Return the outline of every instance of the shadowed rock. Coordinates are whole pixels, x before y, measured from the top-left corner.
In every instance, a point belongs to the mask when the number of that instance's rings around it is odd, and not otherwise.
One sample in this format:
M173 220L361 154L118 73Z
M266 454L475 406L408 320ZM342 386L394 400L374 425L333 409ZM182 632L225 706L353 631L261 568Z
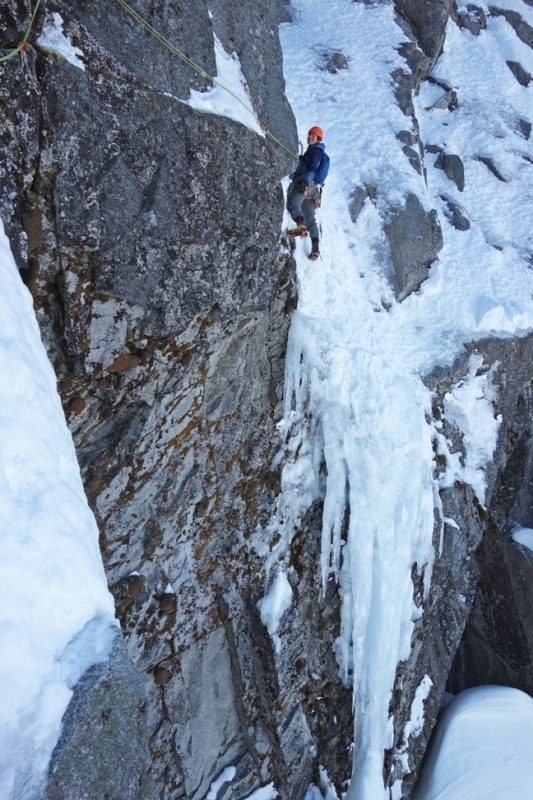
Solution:
M460 157L455 154L440 153L435 162L434 166L444 171L447 177L455 183L461 193L464 189L465 184L464 173L464 166Z
M470 222L459 205L446 196L441 195L441 199L446 203L446 207L445 214L447 218L456 229L464 231L470 229Z
M365 200L369 197L372 201L377 196L377 192L374 186L366 186L362 187L358 187L351 193L348 205L349 210L352 221L355 223L363 207Z
M323 54L322 58L323 60L323 69L335 75L339 71L348 69L349 64L348 59L341 51L331 51Z
M427 212L416 195L410 193L404 207L392 211L390 220L385 224L384 228L390 247L391 257L395 275L395 293L400 300L418 288L426 277L430 265L435 259L443 244L442 232L435 209Z
M449 690L457 692L475 685L492 683L516 687L533 694L533 626L531 618L531 608L533 601L533 552L512 540L512 530L515 525L533 529L533 501L531 491L533 476L533 444L531 422L533 411L533 400L530 383L532 343L530 339L511 342L490 341L482 346L490 352L489 358L506 365L499 379L507 384L507 394L502 396L504 427L500 434L498 452L499 469L488 509L490 514L489 528L475 557L480 579L475 600L462 641L454 661L449 682Z
M457 10L452 8L452 16L458 27L468 30L474 36L478 36L482 30L485 30L487 26L487 20L485 12L481 7L471 3L465 8Z
M157 800L159 795L150 775L150 761L148 751L145 713L146 701L141 681L128 656L121 634L118 631L109 660L90 668L74 688L74 693L63 719L61 737L52 755L47 786L42 800L94 800L99 797L114 800Z
M525 119L519 118L516 124L516 130L524 139L529 140L533 126L531 122Z
M441 52L444 43L446 23L453 4L453 0L434 0L422 4L417 0L395 0L395 6L397 10L404 18L408 20L416 34L420 47L429 59L429 68L426 74L430 71Z
M521 86L527 87L532 80L533 80L533 76L522 67L522 65L518 62L508 60L505 62Z
M483 156L478 156L477 160L484 164L489 170L499 181L503 182L507 182L507 180L502 174L496 166L491 158Z

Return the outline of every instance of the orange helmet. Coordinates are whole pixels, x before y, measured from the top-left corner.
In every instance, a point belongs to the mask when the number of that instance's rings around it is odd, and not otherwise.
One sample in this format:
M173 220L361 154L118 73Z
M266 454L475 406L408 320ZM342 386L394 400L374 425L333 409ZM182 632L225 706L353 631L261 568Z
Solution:
M319 139L319 140L323 140L324 136L323 129L318 126L314 126L309 129L308 134L314 133Z

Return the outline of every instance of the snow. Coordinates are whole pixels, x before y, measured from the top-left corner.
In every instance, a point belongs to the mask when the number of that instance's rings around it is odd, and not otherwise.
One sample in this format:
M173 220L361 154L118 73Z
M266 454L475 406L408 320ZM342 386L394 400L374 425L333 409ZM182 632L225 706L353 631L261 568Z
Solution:
M459 479L471 485L482 503L486 492L485 470L496 448L500 422L495 376L501 365L490 367L474 352L464 376L445 398L444 417L458 432L464 451L456 451L442 433L442 422L432 420L432 397L422 380L435 366L451 366L466 344L488 336L521 336L533 331L533 292L530 165L533 145L521 134L519 120L531 120L531 92L519 85L504 61L514 60L533 73L533 54L502 17L489 17L487 30L476 38L450 21L444 51L432 74L457 92L456 111L433 107L445 90L425 82L415 103L422 141L462 158L465 174L464 192L434 166L437 156L426 151L427 186L403 154L396 134L412 125L396 104L391 72L406 65L397 50L406 37L395 23L393 5L331 0L325 15L321 0L292 0L293 22L280 26L287 91L303 142L311 124L321 125L332 164L319 213L322 259L313 265L307 258L309 243L296 242L299 302L291 323L286 364L285 409L279 432L288 443L278 508L271 525L281 535L276 550L266 559L269 572L286 565L292 536L304 512L317 498L324 501L322 540L322 582L337 581L341 598L341 627L335 647L341 678L352 687L359 711L355 720L353 773L347 800L378 800L389 796L382 785L383 751L390 742L389 705L397 664L409 656L414 619L422 612L413 603L412 567L415 563L427 594L437 553L431 546L436 508L440 513L439 489ZM398 304L386 279L391 270L382 219L390 206L401 206L410 192L415 192L426 209L437 209L445 244L420 289ZM429 675L416 693L406 737L418 734L423 723L423 702L431 688ZM378 188L375 204L367 199L355 225L347 207L354 188L366 185ZM348 69L332 74L322 69L324 53L339 50L348 58ZM447 218L447 199L456 204L471 223L468 231L456 230ZM446 457L446 471L438 480L433 448ZM505 7L524 13L523 2L508 0ZM505 180L499 180L481 159L489 159ZM401 797L400 782L395 783L391 796Z
M404 773L410 772L411 768L409 761L409 752L410 738L419 736L423 729L425 720L424 713L424 704L430 693L433 683L429 675L424 675L420 683L417 687L411 707L410 716L403 729L403 742L398 754ZM391 747L393 743L390 739L384 742L385 746ZM392 720L389 718L389 728L392 728ZM389 734L392 738L392 729ZM394 793L397 794L397 787Z
M387 794L382 783L383 753L391 738L390 700L398 662L409 657L414 622L422 611L414 602L411 573L414 563L427 595L437 553L432 544L435 508L439 509L439 489L459 479L471 485L482 503L486 487L485 469L496 448L499 424L495 372L474 352L466 373L446 397L444 416L461 436L464 452L455 452L431 413L432 396L422 380L434 367L452 365L464 344L489 336L523 336L533 331L533 235L530 224L532 142L525 139L519 120L531 121L531 91L519 85L504 61L516 61L533 74L533 54L503 17L488 17L488 29L477 37L449 22L445 49L432 75L458 93L457 109L438 108L445 89L425 82L414 102L423 143L462 157L466 176L463 193L434 165L437 157L426 150L427 186L403 154L397 133L412 126L396 103L391 73L406 66L398 50L405 37L395 22L393 4L329 0L326 14L322 0L291 0L295 22L281 26L287 94L295 112L301 141L312 123L323 127L332 162L320 212L322 260L310 264L306 240L296 243L299 302L292 319L287 351L284 414L279 428L286 447L279 505L271 523L280 540L264 564L273 581L257 607L279 653L284 645L279 626L294 600L288 577L290 542L301 517L315 500L324 500L321 562L322 588L336 581L341 596L341 624L335 648L341 679L352 688L358 708L354 729L353 774L346 800L400 800L401 781ZM4 594L0 612L2 708L0 712L0 796L9 800L31 800L46 769L74 683L89 665L106 658L116 627L99 554L96 525L84 497L73 446L64 421L52 371L39 338L29 296L18 277L2 229L0 259L6 277L0 302L0 355L3 377L0 392L0 426L2 435L0 501L4 529L0 546L0 579ZM477 772L477 786L507 780L497 796L513 800L507 789L531 760L530 704L484 690L477 694L481 710L460 697L444 712L446 719L472 722L457 753L441 748L429 770L434 790L455 780L475 780L456 765L478 764L471 742L482 743L488 766ZM382 223L387 209L401 204L414 192L426 209L437 209L445 244L420 289L398 304L387 279L391 269ZM215 35L216 81L207 92L192 91L187 103L198 111L230 117L263 137L237 56L226 52ZM83 70L82 54L64 35L61 15L52 13L38 42ZM432 676L426 675L417 688L404 740L420 732ZM355 224L347 206L355 187L377 186L376 202L366 201ZM348 57L348 69L332 74L322 69L325 52L341 50ZM517 763L497 756L487 732L495 717L504 736L501 753L517 753ZM459 206L470 222L469 231L455 230L446 217L449 200ZM501 0L498 6L517 11L532 25L533 10L518 0ZM325 772L308 797L336 795ZM278 795L272 783L249 795L252 800L271 800ZM235 775L229 766L211 786L208 798ZM437 479L434 450L446 458L446 471ZM514 530L515 541L531 542L531 531ZM463 791L448 796L474 799L477 795ZM504 180L499 180L486 164L491 162Z
M444 397L444 409L446 418L462 432L466 453L464 466L455 458L453 469L448 469L441 480L441 486L451 486L455 480L461 480L471 485L475 490L479 500L483 502L485 497L486 483L482 467L491 462L496 447L498 431L501 420L501 415L494 416L493 404L497 398L491 383L491 377L499 363L494 364L489 371L479 374L484 362L481 356L474 355L470 358L468 375L461 381Z
M0 300L0 426L0 523L0 585L3 591L0 606L0 684L2 695L0 707L0 796L4 800L30 800L36 795L61 729L61 719L72 694L72 688L88 667L107 658L116 632L113 597L109 594L99 551L97 526L85 499L74 447L64 419L54 373L42 345L29 293L21 281L0 222L0 266L3 278Z
M274 800L278 797L278 793L275 788L273 783L270 783L256 790L246 797L245 800Z
M333 783L329 777L326 769L320 764L318 769L320 782L320 788L314 784L310 784L306 793L304 800L339 800Z
M530 550L533 551L533 529L521 527L516 527L513 529L512 536L513 540L518 543Z
M227 766L222 772L215 781L211 782L210 788L205 800L216 800L219 791L226 783L230 783L236 775L236 766Z
M415 800L456 800L461 797L470 800L522 800L531 796L533 781L533 699L519 690L498 686L485 686L467 690L458 695L441 714L431 742L429 755L415 793Z
M263 624L266 626L276 645L276 648L279 652L280 642L277 632L283 616L289 609L292 603L292 590L285 571L279 570L276 575L267 594L258 601L257 605Z
M424 702L429 695L431 687L433 683L428 675L425 675L415 692L415 696L412 704L410 717L404 728L404 739L406 743L410 736L418 736L423 729L424 719Z
M191 96L187 103L193 108L204 113L209 113L227 117L241 123L256 133L264 137L264 133L253 108L245 77L243 75L239 59L236 53L228 54L224 49L216 34L214 34L214 42L217 74L212 87L203 92L191 90Z
M45 23L41 34L36 43L42 48L61 57L74 66L85 72L85 66L81 58L85 54L77 47L75 47L63 32L63 17L57 12L53 12L51 15L46 17Z

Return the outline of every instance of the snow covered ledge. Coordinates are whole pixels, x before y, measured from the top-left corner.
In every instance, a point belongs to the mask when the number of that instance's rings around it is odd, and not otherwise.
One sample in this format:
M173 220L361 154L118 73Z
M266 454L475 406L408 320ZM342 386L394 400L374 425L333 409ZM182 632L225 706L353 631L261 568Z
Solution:
M3 592L0 607L0 685L3 693L0 708L0 796L5 800L41 796L52 753L62 733L62 719L81 678L90 674L91 692L101 683L97 676L106 672L107 678L134 669L125 663L120 633L115 619L113 598L109 593L98 546L98 529L85 497L73 443L64 418L53 371L41 341L30 295L21 281L0 220L0 265L3 277L0 298L0 486L0 584ZM132 677L124 681L120 701L125 703ZM68 765L56 755L66 772L62 778L69 783ZM85 731L85 739L102 734L102 724L97 733ZM77 691L79 720L81 694ZM110 706L109 685L105 695ZM120 797L131 797L125 790Z

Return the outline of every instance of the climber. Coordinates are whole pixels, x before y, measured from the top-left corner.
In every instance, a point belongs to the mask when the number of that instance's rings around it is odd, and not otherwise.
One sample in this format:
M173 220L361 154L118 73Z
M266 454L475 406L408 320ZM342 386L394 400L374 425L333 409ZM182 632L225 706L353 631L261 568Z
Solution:
M329 169L329 157L325 152L325 146L322 141L324 137L323 130L317 125L310 128L307 138L308 147L304 154L299 158L299 164L295 172L290 175L291 183L288 190L287 201L287 208L296 226L287 232L292 236L305 236L309 233L311 237L312 248L309 258L314 261L319 258L319 231L315 216L315 209L319 207L322 187Z

